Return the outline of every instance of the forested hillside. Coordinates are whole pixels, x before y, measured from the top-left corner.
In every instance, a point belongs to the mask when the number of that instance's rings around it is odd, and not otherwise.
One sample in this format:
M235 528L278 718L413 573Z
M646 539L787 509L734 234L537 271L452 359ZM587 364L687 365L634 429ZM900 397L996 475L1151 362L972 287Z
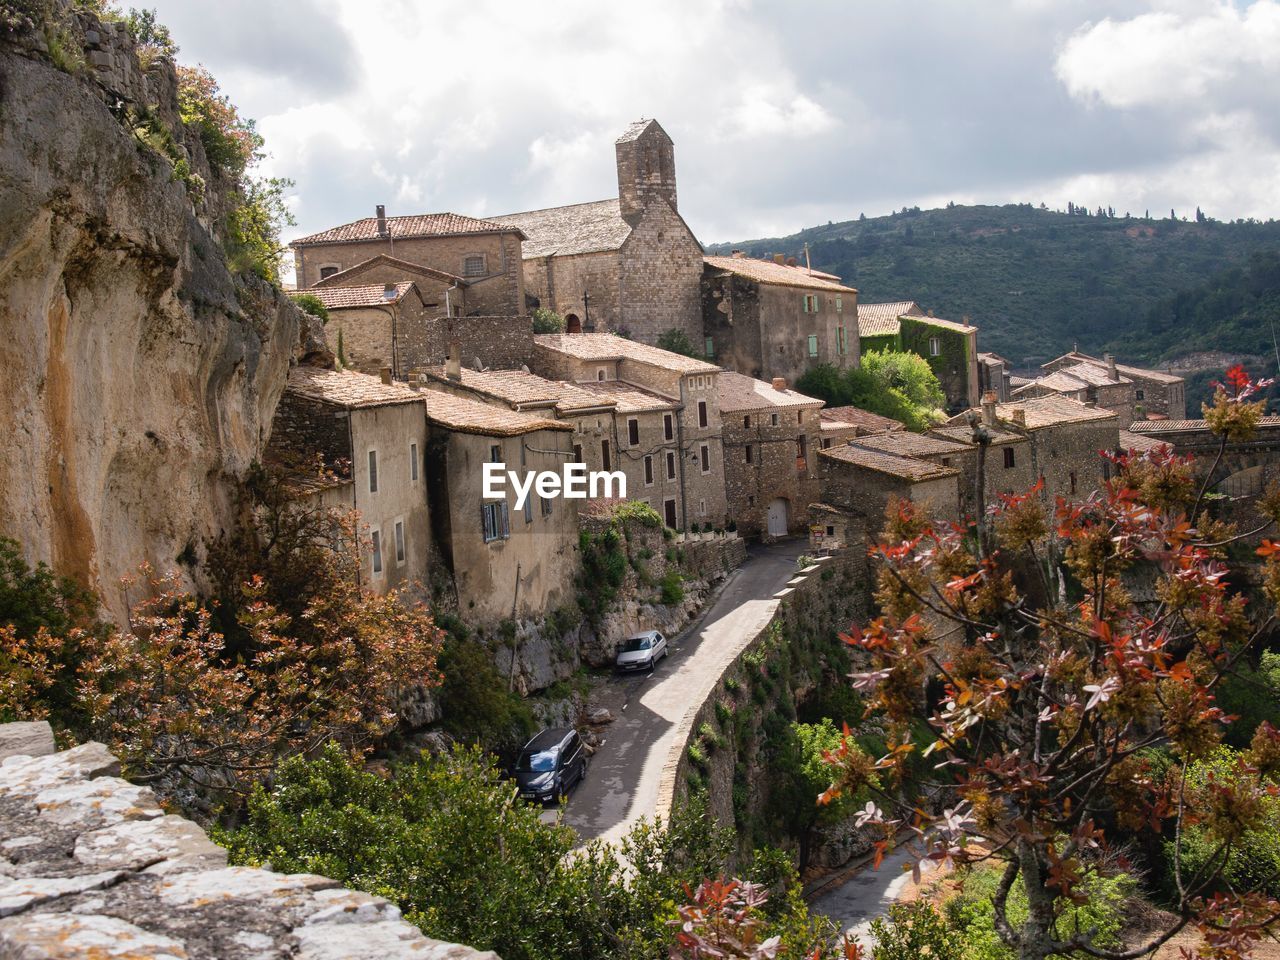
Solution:
M1261 355L1272 350L1269 328L1263 317L1275 314L1280 221L1221 223L1206 219L1157 219L1111 211L1062 213L1028 205L959 206L923 211L913 208L889 216L816 226L791 236L715 246L712 250L742 249L752 256L780 253L802 257L807 242L813 266L841 275L868 302L913 299L946 318L968 316L981 327L980 346L1004 355L1020 367L1034 365L1070 349L1074 343L1091 352L1115 347L1130 361L1167 361L1192 350L1228 350ZM1270 250L1272 258L1248 267L1251 255Z

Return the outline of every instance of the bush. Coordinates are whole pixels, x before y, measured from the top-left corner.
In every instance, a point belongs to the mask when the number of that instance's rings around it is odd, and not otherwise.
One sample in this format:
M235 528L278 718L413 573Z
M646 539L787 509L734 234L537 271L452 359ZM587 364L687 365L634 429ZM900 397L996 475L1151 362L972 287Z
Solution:
M828 364L812 368L797 380L796 390L825 400L829 406L850 405L901 421L913 430L922 430L941 419L946 399L939 382L926 360L913 353L885 350L867 352L858 368L840 369Z
M547 308L539 307L532 313L532 325L534 334L553 334L565 332L565 322L562 316Z
M498 751L520 746L536 731L537 723L528 705L516 694L510 691L508 680L499 674L486 650L474 640L447 633L438 662L443 676L438 694L442 728L457 739Z
M964 955L962 944L943 918L928 901L917 901L910 903L892 903L887 917L878 917L872 921L870 929L875 945L871 953L872 960L960 960Z
M280 242L281 227L295 222L284 201L284 191L293 185L293 181L279 178L251 179L244 181L242 203L227 216L227 245L228 265L235 272L250 272L271 283L278 284L286 248Z
M240 178L246 170L262 157L263 139L256 131L254 122L240 117L236 108L220 90L218 83L209 71L201 66L193 67L179 66L177 70L179 114L183 122L197 132L211 166L235 179Z
M662 604L669 606L674 606L683 602L685 595L683 587L683 578L677 570L668 570L662 579L660 599Z
M299 293L291 295L294 303L304 312L319 319L325 324L329 319L329 313L320 297L312 293Z
M1280 729L1280 652L1265 651L1261 654L1259 666L1254 668L1246 663L1240 664L1235 671L1225 676L1216 694L1217 705L1228 714L1238 717L1226 729L1225 740L1229 745L1241 749L1248 747L1258 727L1265 721Z
M662 349L696 359L702 359L687 333L677 328L671 328L660 335L655 344Z

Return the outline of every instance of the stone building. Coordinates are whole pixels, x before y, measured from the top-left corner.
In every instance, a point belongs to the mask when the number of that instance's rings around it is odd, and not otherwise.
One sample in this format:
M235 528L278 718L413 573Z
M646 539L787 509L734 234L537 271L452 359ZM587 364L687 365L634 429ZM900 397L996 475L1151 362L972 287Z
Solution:
M858 437L905 429L905 425L899 421L851 406L835 407L819 410L821 445L823 449L839 444L845 443Z
M702 337L694 342L712 359L729 369L753 377L781 377L792 383L813 368L826 363L840 368L859 365L859 343L857 335L857 291L827 277L811 274L807 269L780 256L774 260L760 260L737 254L727 257L706 257L702 281Z
M1120 422L1128 424L1134 419L1135 383L1119 373L1116 368L1098 367L1085 362L1062 366L1013 389L1010 398L1013 402L1036 397L1061 396L1117 412Z
M724 466L716 381L721 369L712 364L607 333L535 335L532 371L545 378L574 384L604 400L614 400L616 440L601 438L601 458L607 448L612 458L632 469L647 470L645 457L653 457L656 476L653 491L638 498L652 498L654 506L669 527L686 530L691 523L722 525L726 522Z
M717 376L719 408L723 426L724 470L728 512L744 535L778 537L805 531L809 504L820 499L821 483L817 454L822 442L821 401L788 389L785 380L777 378L770 383L725 370Z
M668 329L679 329L696 341L700 339L699 284L702 271L702 248L678 211L673 142L655 119L633 123L614 144L619 193L617 198L499 216L488 219L521 231L526 237L523 247L524 286L531 300L564 316L567 332L616 331L652 344Z
M1060 371L1080 373L1084 367L1103 372L1109 382L1128 381L1131 385L1123 396L1131 403L1132 420L1163 419L1180 420L1186 418L1185 379L1170 373L1117 363L1109 353L1100 358L1074 351L1042 365L1042 370L1049 374ZM1121 418L1121 422L1125 422L1126 411L1117 405L1113 407ZM1100 394L1096 399L1100 406L1109 406Z
M858 324L860 347L863 353L885 350L914 353L927 361L942 387L950 410L957 411L978 406L983 382L977 347L977 327L965 322L956 322L926 314L914 301L858 305Z
M479 316L513 316L526 314L521 244L526 236L516 227L449 213L388 217L380 204L375 215L292 241L298 290L310 288L344 271L355 274L355 283L366 283L353 268L371 269L370 261L380 256L387 258L374 267L383 283L424 279L403 263L464 279L466 312Z
M540 497L534 492L519 509L509 483L501 500L484 499L483 474L485 462L505 463L513 471L553 471L559 475L572 456L571 425L431 389L416 394L424 404L430 439L427 454L427 485L432 505L431 517L434 539L456 583L460 613L470 621L491 622L503 619L540 617L573 597L578 566L578 511L581 500Z
M989 392L995 393L998 402L1004 402L1010 399L1012 387L1011 380L1011 365L1008 360L992 352L978 352L978 373L979 393L984 396Z
M981 412L974 414L985 428L988 444L983 473L984 507L998 503L1000 496L1024 493L1033 487L1037 479L1028 434L1001 424L997 416L997 401L989 394L983 400ZM978 448L973 442L973 425L964 421L932 428L929 432L931 436L968 446L970 453L954 462L961 468L961 502L966 515L977 516L979 506L976 499L978 456Z
M809 515L814 526L835 524L832 517L838 514L842 519L845 539L849 529L863 530L869 536L876 536L883 526L885 509L893 498L908 500L927 509L938 519L957 520L960 516L959 468L921 459L894 454L853 443L819 451L825 477L822 498L817 511L811 510ZM815 531L826 538L827 530Z
M361 548L363 583L379 593L425 581L429 573L431 531L427 491L427 432L421 393L405 385L355 372L299 366L292 369L275 415L267 458L281 466L293 469L295 491L325 507L359 511L363 532ZM335 476L322 481L312 466L318 455Z

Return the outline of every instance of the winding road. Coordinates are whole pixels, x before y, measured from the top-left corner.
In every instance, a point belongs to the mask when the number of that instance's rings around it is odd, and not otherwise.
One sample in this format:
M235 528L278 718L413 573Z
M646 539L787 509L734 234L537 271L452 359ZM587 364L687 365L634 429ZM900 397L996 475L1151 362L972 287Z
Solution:
M797 572L796 559L808 548L804 540L794 540L766 546L751 546L746 563L731 575L710 607L679 635L670 640L670 654L649 674L618 678L592 704L609 708L616 718L604 731L604 740L594 754L586 778L571 794L562 822L575 829L583 841L593 838L617 840L642 816L653 816L658 799L661 774L671 749L676 726L689 708L703 702L719 680L719 657L706 655L742 636L755 633L770 619L777 603L771 599Z

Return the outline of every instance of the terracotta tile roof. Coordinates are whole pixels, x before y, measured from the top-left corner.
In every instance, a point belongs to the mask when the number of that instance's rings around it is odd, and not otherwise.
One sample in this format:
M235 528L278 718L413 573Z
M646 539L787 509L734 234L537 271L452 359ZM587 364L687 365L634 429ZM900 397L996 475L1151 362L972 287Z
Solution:
M352 279L372 268L383 266L400 270L407 276L421 276L466 286L470 282L462 278L430 267L387 255L380 254L320 280L312 287L333 287L350 285Z
M552 334L534 335L535 346L583 360L633 360L684 374L711 373L718 372L720 368L710 363L607 333L583 333L579 334Z
M579 389L596 397L603 401L614 401L617 413L633 413L660 410L670 410L678 408L679 404L678 400L621 380L607 380L605 381L585 381L575 384Z
M1059 424L1117 419L1117 413L1100 407L1091 407L1070 398L1055 394L1016 402L997 404L997 418L1008 423L1013 423L1013 411L1019 409L1024 410L1027 428L1033 430Z
M895 455L852 445L830 447L819 451L820 456L862 468L916 482L959 475L959 471L951 467L944 467L930 461Z
M573 428L571 424L504 409L493 405L428 388L416 394L426 403L426 416L429 421L453 432L500 437L516 436L543 430L566 431L571 432Z
M861 432L874 433L905 429L905 425L898 421L852 406L821 409L819 414L823 430L846 430L853 426Z
M530 405L553 406L560 397L555 382L521 370L495 370L477 371L464 366L460 371L460 380L451 381L445 376L443 365L426 369L427 376L434 381L452 382L464 388L515 405Z
M855 289L816 275L810 275L804 266L779 264L771 260L762 260L744 257L705 256L704 264L711 269L727 271L760 283L856 294Z
M293 292L291 296L312 295L320 299L328 310L383 306L389 303L398 303L413 287L413 282L402 282L393 285L377 284L356 286L316 287ZM386 296L389 291L393 292L393 296Z
M858 303L858 321L860 337L896 335L900 332L898 318L903 315L923 315L923 311L915 301L901 301L882 303Z
M490 218L493 222L520 229L527 237L522 245L522 255L525 260L556 255L564 256L618 250L630 235L632 227L622 218L618 198L517 213Z
M899 431L858 438L853 441L854 445L878 450L882 452L908 457L947 456L971 452L974 448L970 444L906 431Z
M930 435L939 436L959 443L972 444L972 428L966 423L961 424L945 425L930 428ZM996 446L1005 444L1026 442L1026 437L1020 433L989 426L987 430L991 438L991 444Z
M1184 383L1183 377L1160 371L1116 363L1117 371L1121 374L1168 384ZM1105 359L1094 357L1075 350L1056 359L1072 358L1078 360L1082 363L1102 368L1105 372L1108 366Z
M1063 368L1032 381L1032 385L1038 384L1047 388L1067 392L1078 390L1088 386L1109 386L1122 383L1127 384L1133 382L1122 376L1119 380L1112 380L1105 367L1099 367L1085 363L1081 363L1070 367Z
M724 371L717 376L719 407L722 413L749 410L774 408L819 407L823 404L821 400L806 396L790 389L776 390L771 383L734 372Z
M1138 421L1129 425L1128 430L1137 433L1156 433L1203 430L1208 430L1207 422L1203 419L1176 420ZM1261 416L1257 424L1261 427L1280 427L1280 415Z
M299 396L340 406L349 409L407 403L422 402L423 394L402 383L383 384L380 378L348 370L339 371L307 366L295 366L288 374L286 390Z
M1153 437L1144 436L1122 428L1119 432L1119 449L1124 450L1135 450L1139 452L1150 452L1168 445L1164 442Z
M387 232L392 239L403 239L434 236L448 236L502 232L510 232L514 227L489 220L483 220L447 212L441 213L386 217ZM380 239L376 217L367 217L291 241L291 246L354 242Z

